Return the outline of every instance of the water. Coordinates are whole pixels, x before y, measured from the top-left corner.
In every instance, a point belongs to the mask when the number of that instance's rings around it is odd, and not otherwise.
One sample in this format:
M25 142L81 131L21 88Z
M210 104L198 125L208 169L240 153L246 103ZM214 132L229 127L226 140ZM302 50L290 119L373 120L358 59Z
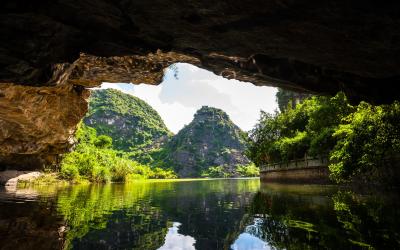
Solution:
M400 249L400 206L398 196L389 194L369 195L362 195L351 191L341 190L333 186L260 184L259 179L237 179L235 180L205 180L178 182L156 182L58 187L51 186L14 190L0 190L0 249L131 249L160 249L164 250L181 249L232 249L236 250L263 249Z

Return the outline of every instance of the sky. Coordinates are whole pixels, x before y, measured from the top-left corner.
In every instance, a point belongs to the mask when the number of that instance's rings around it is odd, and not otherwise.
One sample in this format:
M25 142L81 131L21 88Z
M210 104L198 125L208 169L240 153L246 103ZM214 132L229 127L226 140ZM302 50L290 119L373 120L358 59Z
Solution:
M176 64L177 77L173 76L175 72L170 68L167 69L162 83L157 86L143 84L111 83L103 83L101 88L114 88L135 96L145 101L149 104L160 114L166 125L172 132L176 133L187 124L191 122L196 111L204 105L222 109L227 113L233 122L245 131L251 130L259 119L261 109L266 112L273 113L278 107L275 100L276 88L263 86L263 87L256 86L250 83L233 80L229 80L208 71L189 64L181 63Z

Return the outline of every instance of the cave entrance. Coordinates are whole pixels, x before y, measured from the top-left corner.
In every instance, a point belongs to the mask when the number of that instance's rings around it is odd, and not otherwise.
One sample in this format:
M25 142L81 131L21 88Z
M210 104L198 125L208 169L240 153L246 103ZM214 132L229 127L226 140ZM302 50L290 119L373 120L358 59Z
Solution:
M179 177L241 177L258 176L258 170L245 154L247 142L247 133L254 128L260 116L260 112L275 113L278 107L275 100L277 88L255 86L254 84L227 79L187 63L178 63L167 67L162 81L159 85L115 83L104 83L99 87L94 88L89 99L89 110L78 129L76 138L81 145L77 145L77 152L83 155L94 147L94 152L105 145L112 150L119 150L119 154L146 166L151 166L151 172L159 167L164 170L170 169ZM65 163L71 156L67 155L62 164L62 172L65 167ZM106 156L110 151L103 151ZM89 159L91 155L84 156ZM71 157L72 162L77 161ZM94 134L93 139L88 140ZM81 166L80 161L76 165Z
M225 111L230 117L242 130L247 131L251 130L258 120L261 110L270 113L274 113L278 108L275 96L278 88L265 86L257 86L248 82L242 82L237 80L224 78L204 69L198 67L187 63L177 63L166 68L163 81L158 85L120 83L103 83L101 87L93 89L105 89L112 88L137 97L143 100L152 106L161 116L167 126L173 133L177 133L186 124L190 123L196 111L203 106L207 106L221 109Z

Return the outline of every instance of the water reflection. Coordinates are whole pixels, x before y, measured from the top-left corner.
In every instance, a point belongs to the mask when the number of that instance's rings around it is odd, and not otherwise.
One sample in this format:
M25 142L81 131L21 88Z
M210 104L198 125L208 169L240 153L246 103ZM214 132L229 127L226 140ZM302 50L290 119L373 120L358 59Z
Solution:
M178 222L174 222L172 226L168 230L168 232L165 238L165 242L163 246L162 246L157 250L177 250L181 249L190 250L195 250L195 249L194 245L196 241L193 237L189 236L186 236L178 233L179 226L182 224Z
M255 196L249 212L256 218L261 218L258 222L253 224L256 228L253 235L266 242L274 249L317 249L321 248L330 249L399 249L400 243L400 225L399 197L397 193L381 195L363 195L348 191L342 191L334 187L325 186L265 185Z
M245 232L240 234L239 236L231 246L231 250L266 250L273 249L267 243L260 239L264 239L263 234L262 227L263 221L261 218L255 218L254 220L254 224L250 225L245 228Z
M150 182L119 184L77 186L63 187L44 187L12 191L0 190L0 249L187 249L238 249L360 249L400 249L400 207L398 195L363 195L329 186L260 185L258 179L244 179L242 180L217 180L182 182Z

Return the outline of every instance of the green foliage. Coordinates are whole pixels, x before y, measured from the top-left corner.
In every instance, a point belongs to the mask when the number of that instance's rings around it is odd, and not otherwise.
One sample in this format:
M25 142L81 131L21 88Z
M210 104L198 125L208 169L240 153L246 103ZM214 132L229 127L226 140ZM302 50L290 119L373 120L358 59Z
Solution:
M201 177L210 178L221 178L242 177L258 177L259 175L259 168L254 165L256 164L250 163L250 164L244 165L239 165L235 166L235 170L236 171L232 172L229 171L227 166L222 166L224 165L210 167L206 169L201 172Z
M108 136L104 135L101 135L97 137L95 142L94 143L95 146L99 148L110 148L112 145L112 138Z
M111 137L113 141L113 148L127 152L145 149L152 146L154 142L162 139L162 138L171 136L172 134L167 128L158 113L149 105L141 99L114 89L94 90L89 100L89 111L84 120L85 124L95 129L99 135L106 135Z
M143 101L137 98L112 89L92 91L89 112L84 120L86 132L78 131L76 135L81 144L75 150L77 155L67 156L64 162L65 167L61 170L64 178L76 179L83 174L92 181L99 179L99 181L123 181L129 174L129 178L176 178L175 171L182 177L198 177L202 171L211 166L220 165L228 165L233 167L240 163L246 163L250 161L242 154L246 145L245 134L232 122L224 111L215 108L204 106L196 113L193 121L175 136L171 138L171 134L165 126L161 118L156 111ZM133 173L132 167L126 167L127 163L116 159L120 158L131 159L142 164L152 166L152 173ZM114 165L121 174L111 171L111 168L106 166L107 159L111 159L107 164ZM72 170L74 165L82 167L79 171ZM98 173L97 169L105 169L110 170ZM233 172L231 167L228 172Z
M243 155L246 146L246 142L244 132L233 123L225 112L220 109L204 106L197 111L192 122L184 127L178 134L171 138L161 149L150 151L150 156L154 161L153 165L164 168L173 167L180 177L196 177L208 175L211 177L223 177L235 175L235 166L240 163L246 163L250 161ZM212 170L208 171L209 167Z
M61 169L60 172L60 177L67 180L77 180L80 176L79 171L76 165L70 164L69 164L64 160L62 163ZM73 163L72 161L71 163Z
M345 95L340 93L331 98L319 96L314 96L305 100L294 108L288 108L285 112L272 114L261 113L261 117L259 122L250 134L250 144L247 151L248 157L258 165L291 160L304 157L305 154L316 156L326 156L335 144L336 142L332 135L334 130L339 124L344 117L351 113L353 107L348 104Z
M391 105L374 106L364 102L358 106L357 111L351 114L344 119L344 123L337 127L333 135L338 141L331 152L330 157L331 162L330 169L333 178L338 181L348 180L357 175L361 175L369 181L373 181L377 179L395 177L392 172L397 170L390 167L390 159L397 157L400 151L400 103L396 102ZM384 172L385 176L379 176Z
M280 153L280 159L284 161L286 161L303 157L305 152L307 151L310 146L310 139L309 134L305 131L299 132L297 131L295 135L292 137L283 137L275 143L275 145L278 149Z
M88 146L79 145L75 151L70 153L65 156L62 162L61 167L60 173L61 177L70 180L79 180L80 178L84 178L90 181L95 182L106 182L111 180L111 176L109 164L114 162L115 154L109 150L99 149L93 146L92 147Z
M213 166L215 167L210 167L207 169L202 171L201 175L202 177L219 178L226 178L230 177L228 173L227 174L223 166Z
M77 131L75 137L79 142L74 151L65 156L61 165L60 176L65 179L76 181L87 180L94 182L123 181L130 179L157 178L176 178L174 172L168 169L157 168L153 171L149 164L153 163L152 152L157 150L163 140L167 140L171 134L166 127L158 113L150 106L140 99L113 89L93 91L89 103L89 112Z
M150 178L157 179L173 179L178 178L173 170L167 170L157 167L152 170L152 175L151 173Z
M261 113L260 121L250 135L250 143L247 153L248 157L258 165L290 160L303 157L306 155L326 157L330 154L330 165L331 177L338 182L349 180L356 176L362 176L367 181L378 180L388 176L395 176L396 168L390 167L387 161L398 156L400 149L400 106L398 101L391 105L374 106L363 102L356 107L351 106L344 95L340 93L331 98L314 96L305 100L294 108L289 107L282 113L271 114Z
M280 153L278 149L274 144L279 138L279 125L276 118L277 114L273 115L262 111L260 119L253 130L250 132L249 137L250 138L246 154L250 160L251 160L257 165L262 165L266 163L274 161L279 160Z
M238 165L237 167L237 171L241 177L258 177L259 175L259 169L253 162L252 164L244 165Z
M82 123L79 126L76 136L79 142L74 151L66 155L61 162L60 177L67 180L78 182L82 180L87 180L93 182L126 181L128 179L159 178L175 178L174 174L171 170L157 169L153 171L150 167L131 160L123 153L117 151L111 148L112 139L106 135L96 136L96 130L87 126Z

